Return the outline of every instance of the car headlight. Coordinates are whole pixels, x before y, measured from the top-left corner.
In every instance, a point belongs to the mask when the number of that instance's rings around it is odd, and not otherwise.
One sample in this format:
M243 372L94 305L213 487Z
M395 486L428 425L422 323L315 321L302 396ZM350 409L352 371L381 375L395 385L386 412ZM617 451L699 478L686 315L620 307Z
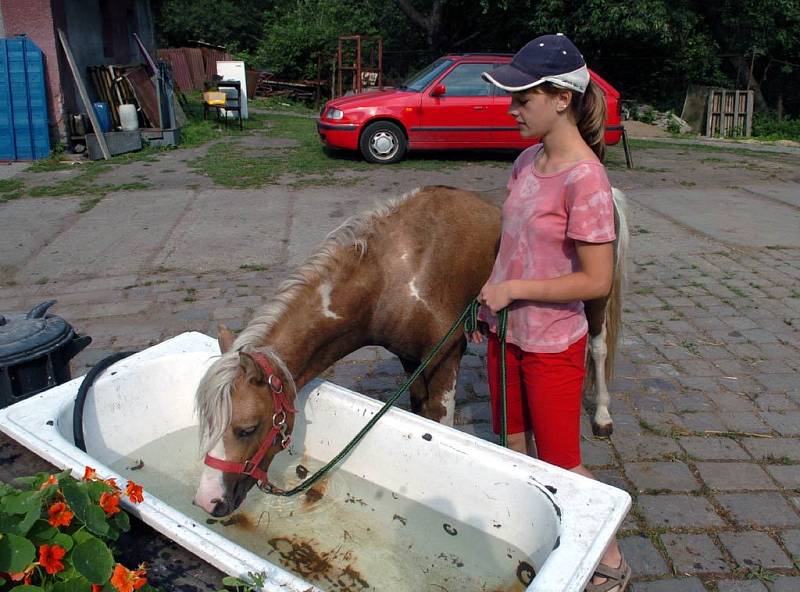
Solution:
M339 120L343 118L343 113L344 112L339 109L335 108L329 108L327 114L327 118L335 120Z

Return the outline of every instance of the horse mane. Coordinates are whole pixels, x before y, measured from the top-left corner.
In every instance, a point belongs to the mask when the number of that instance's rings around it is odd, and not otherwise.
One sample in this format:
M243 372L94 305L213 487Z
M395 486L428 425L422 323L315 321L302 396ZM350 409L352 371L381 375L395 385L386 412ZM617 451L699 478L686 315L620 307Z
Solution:
M357 250L359 261L367 251L367 240L376 227L376 223L394 213L404 203L416 195L421 189L417 188L401 196L390 200L370 210L351 217L327 235L322 244L285 280L280 284L272 298L262 306L254 317L235 340L230 351L222 354L209 368L198 386L195 404L200 426L200 449L203 454L208 453L222 436L230 421L232 412L231 392L239 370L239 351L264 353L284 375L292 396L296 393L294 379L280 356L270 348L263 345L269 332L305 286L313 280L322 276L334 267L343 248L351 247Z

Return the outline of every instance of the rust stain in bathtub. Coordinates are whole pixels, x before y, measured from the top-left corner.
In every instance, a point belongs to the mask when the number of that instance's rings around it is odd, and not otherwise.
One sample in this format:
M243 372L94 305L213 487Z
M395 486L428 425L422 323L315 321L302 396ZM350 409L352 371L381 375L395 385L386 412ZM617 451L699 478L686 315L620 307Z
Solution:
M318 541L295 536L285 536L271 538L267 543L274 549L268 554L277 553L283 566L306 579L322 583L326 589L339 592L358 592L371 589L369 583L354 566L356 557L352 550L346 550L339 546L329 550L320 550Z

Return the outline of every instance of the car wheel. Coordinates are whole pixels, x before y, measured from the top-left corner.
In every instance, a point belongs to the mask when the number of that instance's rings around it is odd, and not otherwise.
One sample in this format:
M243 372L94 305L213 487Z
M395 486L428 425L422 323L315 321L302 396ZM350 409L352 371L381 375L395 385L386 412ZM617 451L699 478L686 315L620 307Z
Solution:
M381 164L387 164L394 163L402 159L407 149L407 142L403 130L396 124L386 121L380 121L368 125L362 133L359 144L362 155L369 162Z

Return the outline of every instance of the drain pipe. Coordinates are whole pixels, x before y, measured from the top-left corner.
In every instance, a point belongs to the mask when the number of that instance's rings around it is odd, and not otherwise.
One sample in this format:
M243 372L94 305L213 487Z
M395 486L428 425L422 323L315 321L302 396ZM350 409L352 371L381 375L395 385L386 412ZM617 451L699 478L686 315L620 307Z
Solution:
M73 437L75 445L82 451L87 452L86 448L83 430L83 413L85 401L88 391L98 376L106 369L118 361L138 352L132 351L116 352L104 358L94 365L82 382L75 399L73 414Z

